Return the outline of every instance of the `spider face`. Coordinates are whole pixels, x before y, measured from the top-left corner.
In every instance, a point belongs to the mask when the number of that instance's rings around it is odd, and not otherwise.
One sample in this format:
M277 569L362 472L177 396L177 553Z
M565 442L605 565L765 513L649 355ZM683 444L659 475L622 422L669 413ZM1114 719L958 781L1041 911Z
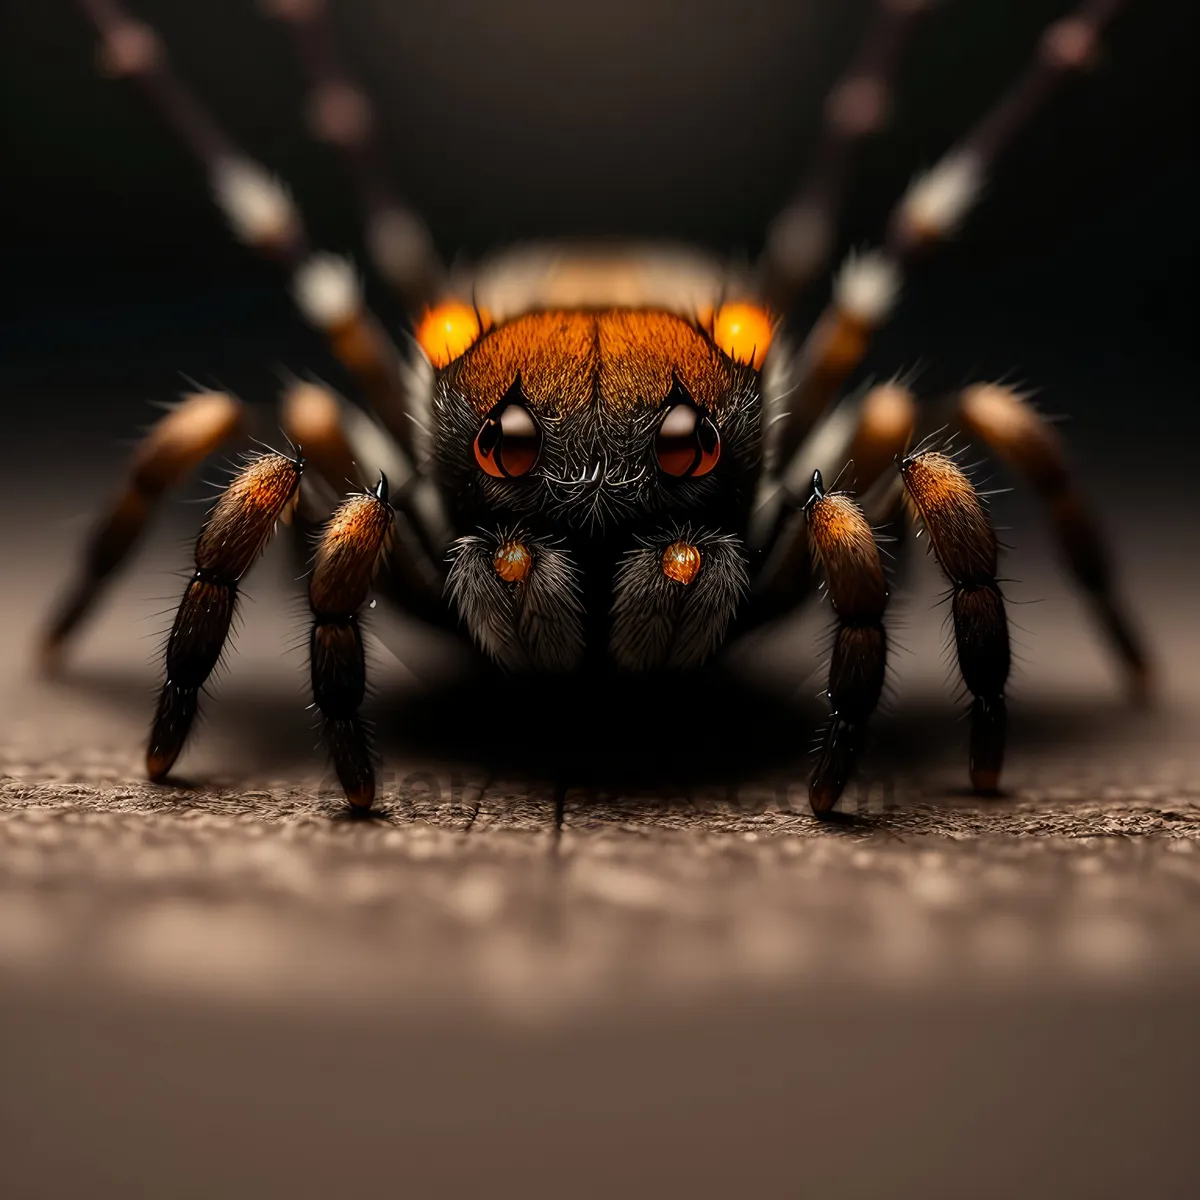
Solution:
M526 314L490 330L439 372L434 387L435 446L448 491L465 511L554 520L571 529L604 529L658 514L694 515L707 509L735 507L751 489L761 456L762 397L757 370L727 354L703 326L666 311L617 308L594 311L565 310Z

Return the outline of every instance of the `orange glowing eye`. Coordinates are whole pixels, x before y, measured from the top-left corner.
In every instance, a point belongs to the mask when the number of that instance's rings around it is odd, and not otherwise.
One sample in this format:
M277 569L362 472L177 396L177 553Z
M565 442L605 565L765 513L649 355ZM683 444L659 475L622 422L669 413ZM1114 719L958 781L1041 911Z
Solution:
M762 308L747 303L732 303L721 306L712 317L711 332L713 341L728 357L741 364L761 368L771 343L773 332L773 325L770 314Z
M710 472L718 463L721 448L719 432L713 422L690 404L680 403L669 408L659 426L655 440L655 452L659 467L664 473L678 478L703 476Z
M540 430L528 409L522 403L508 403L493 410L482 424L474 442L474 450L477 463L484 472L495 478L506 479L517 478L528 474L536 463L540 447Z
M446 302L427 310L417 325L416 336L418 343L435 368L444 368L470 348L490 324L487 313L460 302Z

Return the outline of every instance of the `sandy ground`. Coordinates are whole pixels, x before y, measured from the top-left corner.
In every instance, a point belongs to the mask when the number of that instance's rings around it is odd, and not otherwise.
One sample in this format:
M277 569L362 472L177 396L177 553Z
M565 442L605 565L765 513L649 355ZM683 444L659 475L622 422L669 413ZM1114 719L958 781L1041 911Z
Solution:
M374 823L344 821L304 710L302 624L290 597L288 556L275 552L256 575L239 648L180 771L188 786L153 788L140 779L140 746L156 676L153 639L178 591L184 509L162 527L54 681L35 677L27 653L42 604L67 564L75 531L56 519L44 539L8 515L23 571L4 575L0 761L0 1185L7 1196L318 1196L382 1186L416 1195L661 1195L1186 1196L1200 1183L1194 1137L1200 988L1200 696L1195 633L1182 586L1143 589L1142 608L1164 654L1161 699L1154 711L1132 712L1036 532L1014 595L1021 649L1005 798L983 802L963 793L965 731L942 687L940 615L919 599L902 606L896 692L843 823L820 826L804 812L803 775L819 685L810 649L821 619L802 621L741 651L727 673L682 695L626 694L605 704L464 677L440 647L379 621L407 665L377 652L384 811ZM1131 576L1167 579L1154 548L1128 539ZM553 782L567 783L563 829L553 826ZM916 592L933 596L938 581L922 566Z

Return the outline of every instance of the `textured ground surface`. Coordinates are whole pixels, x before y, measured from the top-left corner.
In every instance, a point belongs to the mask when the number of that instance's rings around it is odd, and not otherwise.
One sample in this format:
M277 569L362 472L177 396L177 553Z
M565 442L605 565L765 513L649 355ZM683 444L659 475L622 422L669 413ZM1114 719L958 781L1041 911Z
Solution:
M1026 660L1016 691L1007 797L984 803L962 794L964 733L941 689L938 619L917 602L905 609L901 688L843 823L820 827L803 810L803 769L813 705L806 624L744 652L731 675L679 693L639 692L607 700L439 677L436 647L410 645L406 668L382 662L383 819L343 821L303 711L302 666L282 555L263 565L238 653L182 772L190 786L162 789L140 781L139 748L155 679L152 614L178 593L176 530L164 530L139 574L112 599L59 680L33 677L27 651L40 600L65 562L69 537L51 553L17 530L28 572L6 577L0 758L0 1122L6 1195L324 1195L348 1178L408 1180L414 1194L664 1194L665 1179L695 1195L806 1190L821 1195L1189 1195L1198 1178L1193 1132L1200 1050L1200 755L1194 631L1180 592L1152 592L1145 601L1167 656L1159 710L1129 713L1069 594L1047 571L1015 592L1044 602L1017 610ZM553 779L568 783L562 833L553 826Z

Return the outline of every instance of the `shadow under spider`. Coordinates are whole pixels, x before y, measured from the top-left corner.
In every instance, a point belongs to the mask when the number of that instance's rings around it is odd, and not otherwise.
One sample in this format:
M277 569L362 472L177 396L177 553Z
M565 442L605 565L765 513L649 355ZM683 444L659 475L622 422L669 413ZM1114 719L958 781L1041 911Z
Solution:
M492 778L547 790L581 789L651 808L671 807L693 790L786 781L793 806L801 802L816 739L827 714L822 699L767 685L746 672L717 666L693 673L638 676L507 676L483 666L402 690L385 690L370 703L377 747L385 763L435 763L484 773ZM196 732L208 742L227 748L228 760L259 770L295 771L318 760L317 733L302 688L254 688L253 682L229 680L204 702L207 719ZM874 719L859 777L873 781L902 775L911 779L961 763L965 787L940 788L932 796L949 804L973 796L965 786L967 730L951 697L925 696L900 701ZM1067 751L1097 742L1136 739L1137 718L1119 696L1078 699L1027 695L1013 705L1008 742L1018 753ZM144 675L68 671L54 684L149 719L152 709Z

